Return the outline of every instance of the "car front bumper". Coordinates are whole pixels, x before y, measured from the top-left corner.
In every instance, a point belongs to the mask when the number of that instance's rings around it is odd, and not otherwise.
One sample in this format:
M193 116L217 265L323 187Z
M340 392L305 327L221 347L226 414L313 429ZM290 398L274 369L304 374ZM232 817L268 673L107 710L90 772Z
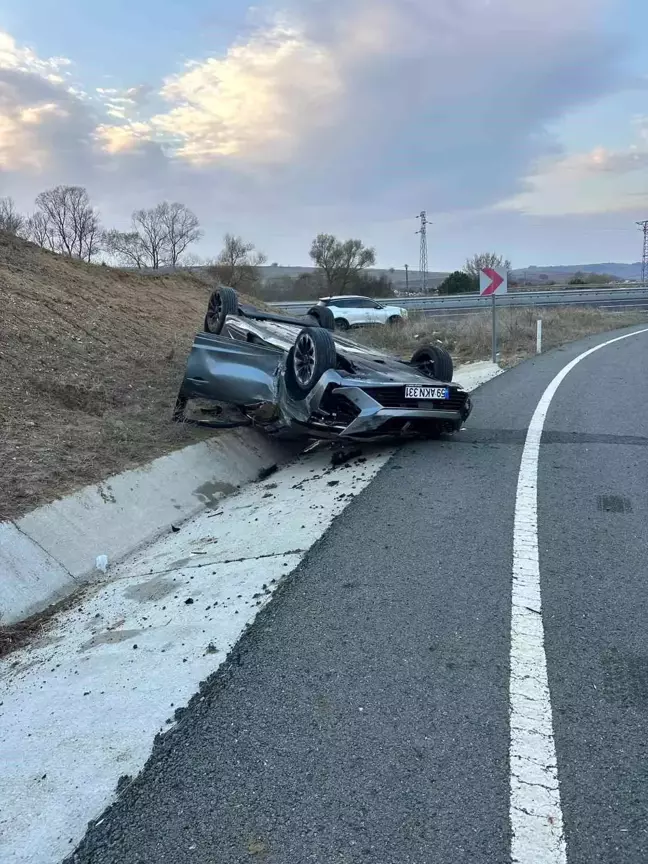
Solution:
M458 430L471 413L472 407L469 393L457 385L447 385L451 391L451 399L426 401L404 400L405 384L394 383L384 384L360 381L346 382L335 372L327 374L303 403L284 402L284 416L288 414L291 424L316 437L367 440L385 438L413 437L438 429L450 431Z
M362 388L343 387L333 391L334 395L349 400L360 409L357 417L339 434L343 437L365 436L372 433L380 433L381 429L394 430L392 434L396 434L398 424L392 421L402 421L403 432L424 428L426 422L432 426L445 425L458 426L467 419L471 411L471 403L468 394L464 390L453 389L454 397L446 407L441 401L431 400L429 406L422 402L415 403L410 407L405 404L393 405L387 404L390 400L381 398L381 390L392 394L395 389L404 389L405 385L391 385L387 387L368 388L370 392ZM458 398L459 394L463 397L464 393L466 398Z

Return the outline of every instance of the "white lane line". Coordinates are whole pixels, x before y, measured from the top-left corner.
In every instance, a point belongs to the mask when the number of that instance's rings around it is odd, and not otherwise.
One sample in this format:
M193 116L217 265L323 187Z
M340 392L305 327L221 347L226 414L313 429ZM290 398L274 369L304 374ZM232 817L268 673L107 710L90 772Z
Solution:
M510 817L512 832L511 857L513 864L566 864L567 855L561 806L544 640L541 600L538 544L537 505L538 465L541 439L547 415L554 396L563 380L582 360L605 347L628 338L648 332L648 328L609 340L583 353L562 369L546 389L531 420L521 461L516 499L514 537L510 673Z

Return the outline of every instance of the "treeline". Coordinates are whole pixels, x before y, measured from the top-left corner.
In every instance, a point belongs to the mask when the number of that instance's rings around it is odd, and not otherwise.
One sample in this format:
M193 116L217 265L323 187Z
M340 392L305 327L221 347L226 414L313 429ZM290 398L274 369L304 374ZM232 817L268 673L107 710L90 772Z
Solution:
M349 294L360 293L375 296L393 296L392 282L385 277L372 277L366 270L375 264L375 250L367 247L359 240L340 241L332 235L320 234L314 239L309 253L316 271L303 273L296 277L284 276L263 280L259 268L266 263L266 256L256 250L255 246L234 235L226 234L223 249L214 261L202 262L209 275L216 281L267 301L313 300L326 294Z
M100 216L83 187L60 185L42 192L35 198L35 210L27 216L18 212L11 197L0 198L0 230L22 237L56 253L90 262L108 263L131 268L152 269L200 266L216 281L268 301L314 300L325 294L335 295L356 294L390 298L395 293L392 281L387 275L373 276L367 271L376 263L376 251L358 239L340 240L333 235L321 233L313 240L309 252L315 271L300 274L297 278L286 276L263 280L259 268L267 261L266 256L241 237L225 234L223 249L215 259L201 260L187 250L203 236L198 217L182 203L164 201L149 209L139 209L132 213L130 230L106 229L101 223ZM473 293L479 291L479 271L485 267L505 267L510 271L511 263L495 253L481 253L467 260L464 268L449 275L437 289L430 287L430 293L448 294ZM576 274L570 284L577 286L584 274Z
M18 212L11 197L0 198L0 230L19 236L55 253L89 262L95 261L101 256L107 256L111 262L121 266L156 269L181 266L187 248L203 236L196 215L183 204L163 202L150 209L141 209L133 212L130 231L107 230L102 226L99 213L92 205L86 189L82 187L60 185L42 192L36 197L34 212L26 216Z

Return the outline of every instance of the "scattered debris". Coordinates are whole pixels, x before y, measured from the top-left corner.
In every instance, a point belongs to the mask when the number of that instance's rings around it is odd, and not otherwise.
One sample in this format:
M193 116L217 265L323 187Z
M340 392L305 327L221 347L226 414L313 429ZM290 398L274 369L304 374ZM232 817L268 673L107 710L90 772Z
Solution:
M194 602L193 598L187 598L185 601L185 605L193 605L194 603Z
M100 571L105 574L107 570L108 566L108 559L107 555L103 554L96 557L96 569Z
M358 448L350 450L334 450L331 459L331 465L334 467L338 467L345 465L353 459L362 456L362 450Z
M177 533L181 530L180 527L179 527L175 525L171 525L171 529L172 533Z

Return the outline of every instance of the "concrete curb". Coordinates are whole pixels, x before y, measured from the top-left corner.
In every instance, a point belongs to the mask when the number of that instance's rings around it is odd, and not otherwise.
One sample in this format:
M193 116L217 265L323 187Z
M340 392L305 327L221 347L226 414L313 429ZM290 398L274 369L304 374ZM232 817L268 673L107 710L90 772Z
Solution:
M252 430L230 432L157 459L146 466L119 474L102 483L87 487L70 496L39 508L14 522L0 523L0 624L14 623L46 608L98 574L96 556L107 555L109 566L206 508L216 506L220 499L257 478L260 471L289 460L296 452L294 447L271 440Z

